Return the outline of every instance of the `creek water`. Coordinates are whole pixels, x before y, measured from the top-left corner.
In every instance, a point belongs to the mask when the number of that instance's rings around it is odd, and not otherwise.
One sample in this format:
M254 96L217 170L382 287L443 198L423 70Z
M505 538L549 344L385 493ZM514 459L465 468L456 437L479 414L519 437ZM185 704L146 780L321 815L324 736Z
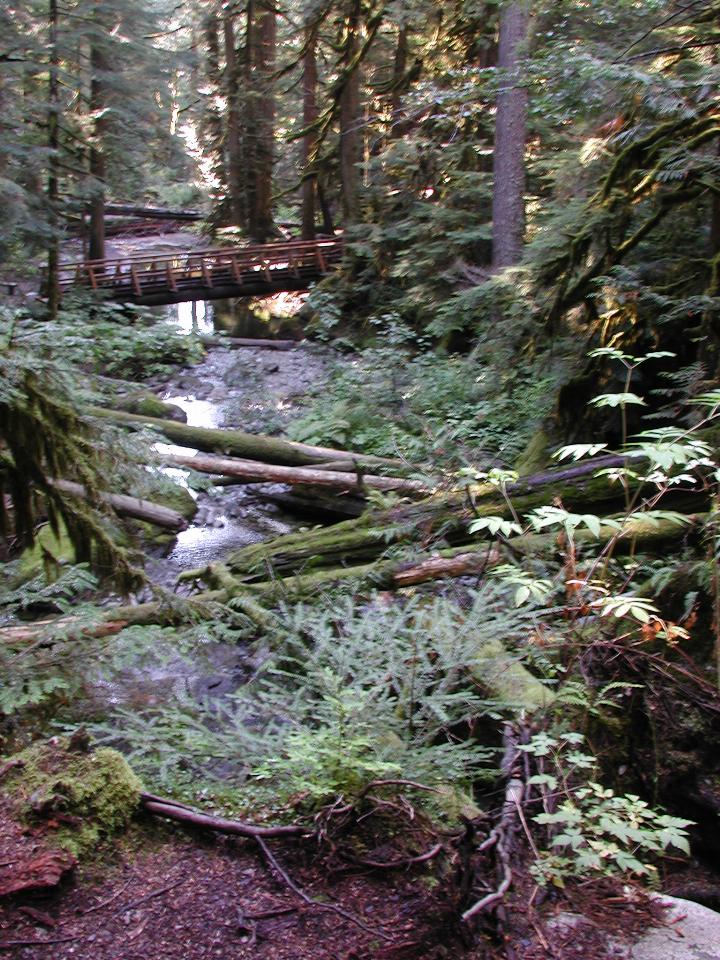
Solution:
M301 343L293 350L279 351L248 347L237 349L220 346L211 348L200 364L180 372L163 386L162 399L181 408L191 426L241 429L251 432L274 433L297 414L302 395L326 378L329 362L328 351L315 345ZM188 529L180 533L168 556L151 559L147 571L154 582L169 586L180 572L220 560L234 549L288 532L300 525L301 519L285 512L265 498L266 494L282 491L276 484L215 486L196 495L199 511ZM270 338L280 329L280 321L274 324L249 312L243 304L231 301L216 303L181 303L167 308L170 321L184 332L206 334L224 332L243 337ZM187 472L173 469L174 478L186 483ZM161 449L176 451L181 448L161 444Z
M212 346L199 364L178 372L170 381L155 387L159 397L182 408L191 426L235 428L258 432L275 432L298 412L303 394L326 378L332 358L326 349L302 342L289 351ZM81 707L92 715L102 715L118 706L136 710L156 706L177 695L203 701L225 696L245 681L253 662L247 647L213 641L200 627L192 652L177 656L173 637L154 639L151 651L107 679L100 670L91 680L89 698ZM173 590L179 573L224 559L232 550L294 530L303 524L302 518L285 512L264 497L269 493L286 491L283 486L266 484L256 485L211 486L196 494L198 509L192 524L167 548L146 558L145 569L152 583ZM178 304L167 308L170 321L183 331L208 334L226 330L239 336L266 338L279 331L231 304ZM169 470L174 479L187 484L188 471ZM166 450L188 450L162 444Z

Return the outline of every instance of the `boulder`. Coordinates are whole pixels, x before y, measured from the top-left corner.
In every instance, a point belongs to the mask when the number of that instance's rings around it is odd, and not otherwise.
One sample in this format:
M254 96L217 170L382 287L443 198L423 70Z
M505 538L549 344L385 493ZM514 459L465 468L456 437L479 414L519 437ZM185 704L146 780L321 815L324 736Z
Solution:
M691 901L662 895L659 900L668 908L665 924L651 929L631 947L630 960L720 960L720 913Z

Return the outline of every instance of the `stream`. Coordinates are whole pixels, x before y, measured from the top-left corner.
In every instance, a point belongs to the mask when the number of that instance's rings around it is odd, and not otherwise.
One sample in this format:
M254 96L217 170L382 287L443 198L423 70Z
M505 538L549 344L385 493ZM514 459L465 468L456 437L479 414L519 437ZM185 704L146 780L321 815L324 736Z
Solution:
M304 342L292 350L282 351L253 348L211 347L202 362L177 374L162 390L161 399L182 409L190 426L243 429L249 432L275 433L298 413L303 393L324 381L332 358L326 348ZM179 534L168 556L151 558L147 567L152 582L169 587L180 572L221 559L234 549L289 532L302 524L302 518L285 512L266 498L266 494L281 493L286 488L273 484L213 486L197 495L198 511L191 525ZM251 315L240 322L230 323L236 312L235 305L199 302L177 304L166 308L171 321L184 331L205 334L229 331L236 336L254 337L268 336L268 326ZM163 443L159 448L169 452L196 452ZM172 469L172 476L186 480L187 472Z
M280 351L257 348L211 347L200 364L178 371L167 383L151 385L158 397L183 409L190 426L234 428L257 432L274 433L298 413L307 390L323 382L335 358L330 350L304 341L293 349ZM173 695L200 700L215 699L231 692L246 680L253 661L246 647L212 641L201 629L192 652L178 656L172 639L154 641L151 653L117 671L109 681L99 669L89 685L89 699L83 707L96 715L118 706L135 710L161 703ZM210 483L207 489L195 494L199 509L190 526L179 534L169 549L150 551L144 566L151 583L173 591L179 573L224 559L232 550L301 528L305 522L299 515L286 512L265 497L287 491L278 484L216 486ZM242 321L237 323L237 304L183 303L161 309L182 331L206 334L224 331L239 336L268 338L268 324L242 312ZM188 471L167 468L174 479L187 483ZM159 449L196 453L173 445L159 444Z

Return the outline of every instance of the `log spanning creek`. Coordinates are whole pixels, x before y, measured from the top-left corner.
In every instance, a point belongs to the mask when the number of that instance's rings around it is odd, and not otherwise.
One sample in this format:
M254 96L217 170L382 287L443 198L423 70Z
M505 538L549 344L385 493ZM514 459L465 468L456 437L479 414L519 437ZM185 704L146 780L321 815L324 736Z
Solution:
M238 429L249 432L272 433L298 415L302 395L325 380L332 361L328 349L305 342L289 350L272 350L256 347L233 348L213 345L198 365L181 371L157 395L165 402L181 408L189 426ZM307 520L282 506L287 490L279 484L213 486L197 494L198 511L190 526L179 534L168 556L148 559L147 569L152 581L170 587L179 573L224 558L231 550L291 531ZM207 336L230 330L234 337L268 338L268 325L249 314L236 317L233 304L180 303L166 308L170 319L183 331ZM158 445L163 452L193 456L197 451L168 444ZM174 478L184 480L186 471L167 468Z
M296 347L285 351L248 347L211 346L200 363L177 372L168 382L153 385L158 398L182 408L189 426L239 428L251 432L274 432L300 413L302 395L323 382L335 360L329 349L302 342ZM151 548L144 567L152 583L173 591L179 573L225 558L232 550L319 522L283 506L289 490L278 483L218 485L208 478L207 489L195 493L198 509L192 523L168 546ZM199 701L212 700L230 693L246 680L252 667L246 647L203 639L201 627L192 653L178 656L172 640L155 642L152 657L117 673L110 682L96 677L85 710L102 714L112 707L141 708L162 702L167 696L180 694ZM268 337L268 325L246 317L239 323L227 323L232 304L177 304L165 308L171 321L186 332L210 335L220 331L243 337ZM162 451L193 455L197 451L162 443ZM167 468L173 479L187 483L187 470ZM177 592L188 592L185 584Z

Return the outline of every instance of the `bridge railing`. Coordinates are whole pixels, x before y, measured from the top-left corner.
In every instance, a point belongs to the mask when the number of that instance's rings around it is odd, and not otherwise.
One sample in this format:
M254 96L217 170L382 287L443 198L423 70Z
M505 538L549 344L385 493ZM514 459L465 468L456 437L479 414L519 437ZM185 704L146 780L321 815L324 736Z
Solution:
M242 285L255 279L273 282L273 272L286 271L288 275L298 278L307 276L310 272L321 275L342 258L343 248L342 240L332 238L327 240L289 242L239 247L150 254L137 254L115 259L84 261L62 264L60 270L60 285L63 290L75 286L86 286L92 289L122 289L139 297L164 288L174 293L186 286Z

